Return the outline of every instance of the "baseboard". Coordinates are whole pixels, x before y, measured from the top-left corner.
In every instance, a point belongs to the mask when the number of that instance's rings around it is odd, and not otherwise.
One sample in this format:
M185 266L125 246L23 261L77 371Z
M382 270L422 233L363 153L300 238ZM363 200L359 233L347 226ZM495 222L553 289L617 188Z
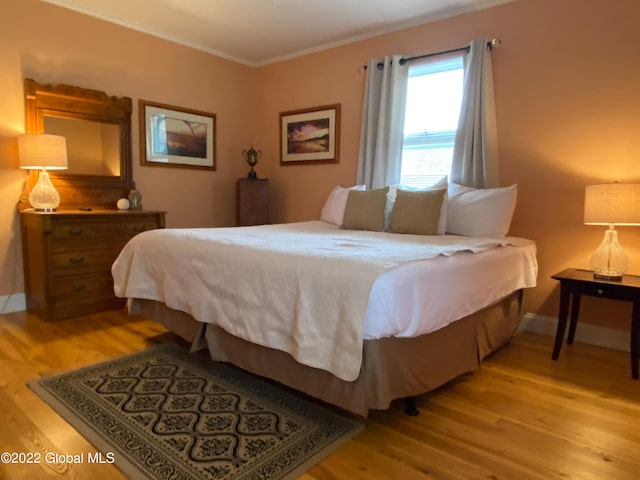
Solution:
M26 297L24 293L16 294L0 296L0 314L3 314L26 310Z
M630 352L630 332L601 326L578 322L574 341L622 351ZM555 337L558 322L557 318L529 313L527 313L523 316L519 330L523 330L538 333Z

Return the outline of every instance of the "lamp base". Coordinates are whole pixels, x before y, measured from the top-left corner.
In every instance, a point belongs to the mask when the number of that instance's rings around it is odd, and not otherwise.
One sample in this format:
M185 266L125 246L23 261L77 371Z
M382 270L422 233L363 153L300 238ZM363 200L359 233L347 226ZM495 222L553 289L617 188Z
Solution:
M29 201L31 205L36 211L49 212L55 211L60 203L60 197L52 183L46 169L43 169L39 174L38 180L29 195Z
M604 274L594 273L593 275L594 279L598 280L613 281L622 281L623 277L622 275L608 275Z
M603 280L614 281L620 281L627 270L628 262L627 257L619 243L616 229L612 224L606 232L602 242L593 254L590 261L591 270L594 272L594 278Z

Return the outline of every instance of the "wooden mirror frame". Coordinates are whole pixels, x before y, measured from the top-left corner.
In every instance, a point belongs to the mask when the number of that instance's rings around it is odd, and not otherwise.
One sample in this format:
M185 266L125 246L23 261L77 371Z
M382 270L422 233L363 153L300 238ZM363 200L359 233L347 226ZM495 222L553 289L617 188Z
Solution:
M50 177L61 197L60 209L89 208L100 208L115 209L117 200L136 187L132 175L131 123L132 99L128 97L110 97L104 92L64 84L54 85L41 84L32 79L25 79L24 87L25 95L26 132L30 134L44 133L44 116L49 113L56 117L82 119L118 125L120 134L120 176L83 175L70 173L66 171L50 171ZM26 186L26 197L37 181L38 171L30 171ZM28 201L23 200L20 208L29 208Z

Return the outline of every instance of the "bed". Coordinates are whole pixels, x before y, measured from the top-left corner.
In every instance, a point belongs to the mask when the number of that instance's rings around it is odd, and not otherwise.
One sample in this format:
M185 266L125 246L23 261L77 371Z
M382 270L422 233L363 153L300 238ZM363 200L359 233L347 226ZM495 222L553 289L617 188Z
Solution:
M153 230L136 236L125 247L112 268L116 295L129 299L129 312L154 318L192 344L194 350L207 347L213 360L228 362L365 417L371 409L386 409L394 399L420 395L478 367L483 358L506 343L518 328L524 289L535 286L537 271L535 243L521 238L464 237L457 235L409 235L380 232L345 230L321 220L288 224L230 228Z

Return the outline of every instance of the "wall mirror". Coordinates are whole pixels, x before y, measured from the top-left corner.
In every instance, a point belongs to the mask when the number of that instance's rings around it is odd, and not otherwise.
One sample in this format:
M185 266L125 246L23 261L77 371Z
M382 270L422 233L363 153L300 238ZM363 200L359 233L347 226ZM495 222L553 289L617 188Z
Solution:
M50 172L50 176L61 197L61 206L65 208L102 206L112 208L116 200L129 190L135 188L132 176L131 137L131 123L132 101L129 97L112 97L103 92L64 84L54 85L41 84L31 79L25 79L26 132L31 134L46 133L61 135L67 139L68 170ZM28 189L37 181L37 172L32 172L28 181Z

